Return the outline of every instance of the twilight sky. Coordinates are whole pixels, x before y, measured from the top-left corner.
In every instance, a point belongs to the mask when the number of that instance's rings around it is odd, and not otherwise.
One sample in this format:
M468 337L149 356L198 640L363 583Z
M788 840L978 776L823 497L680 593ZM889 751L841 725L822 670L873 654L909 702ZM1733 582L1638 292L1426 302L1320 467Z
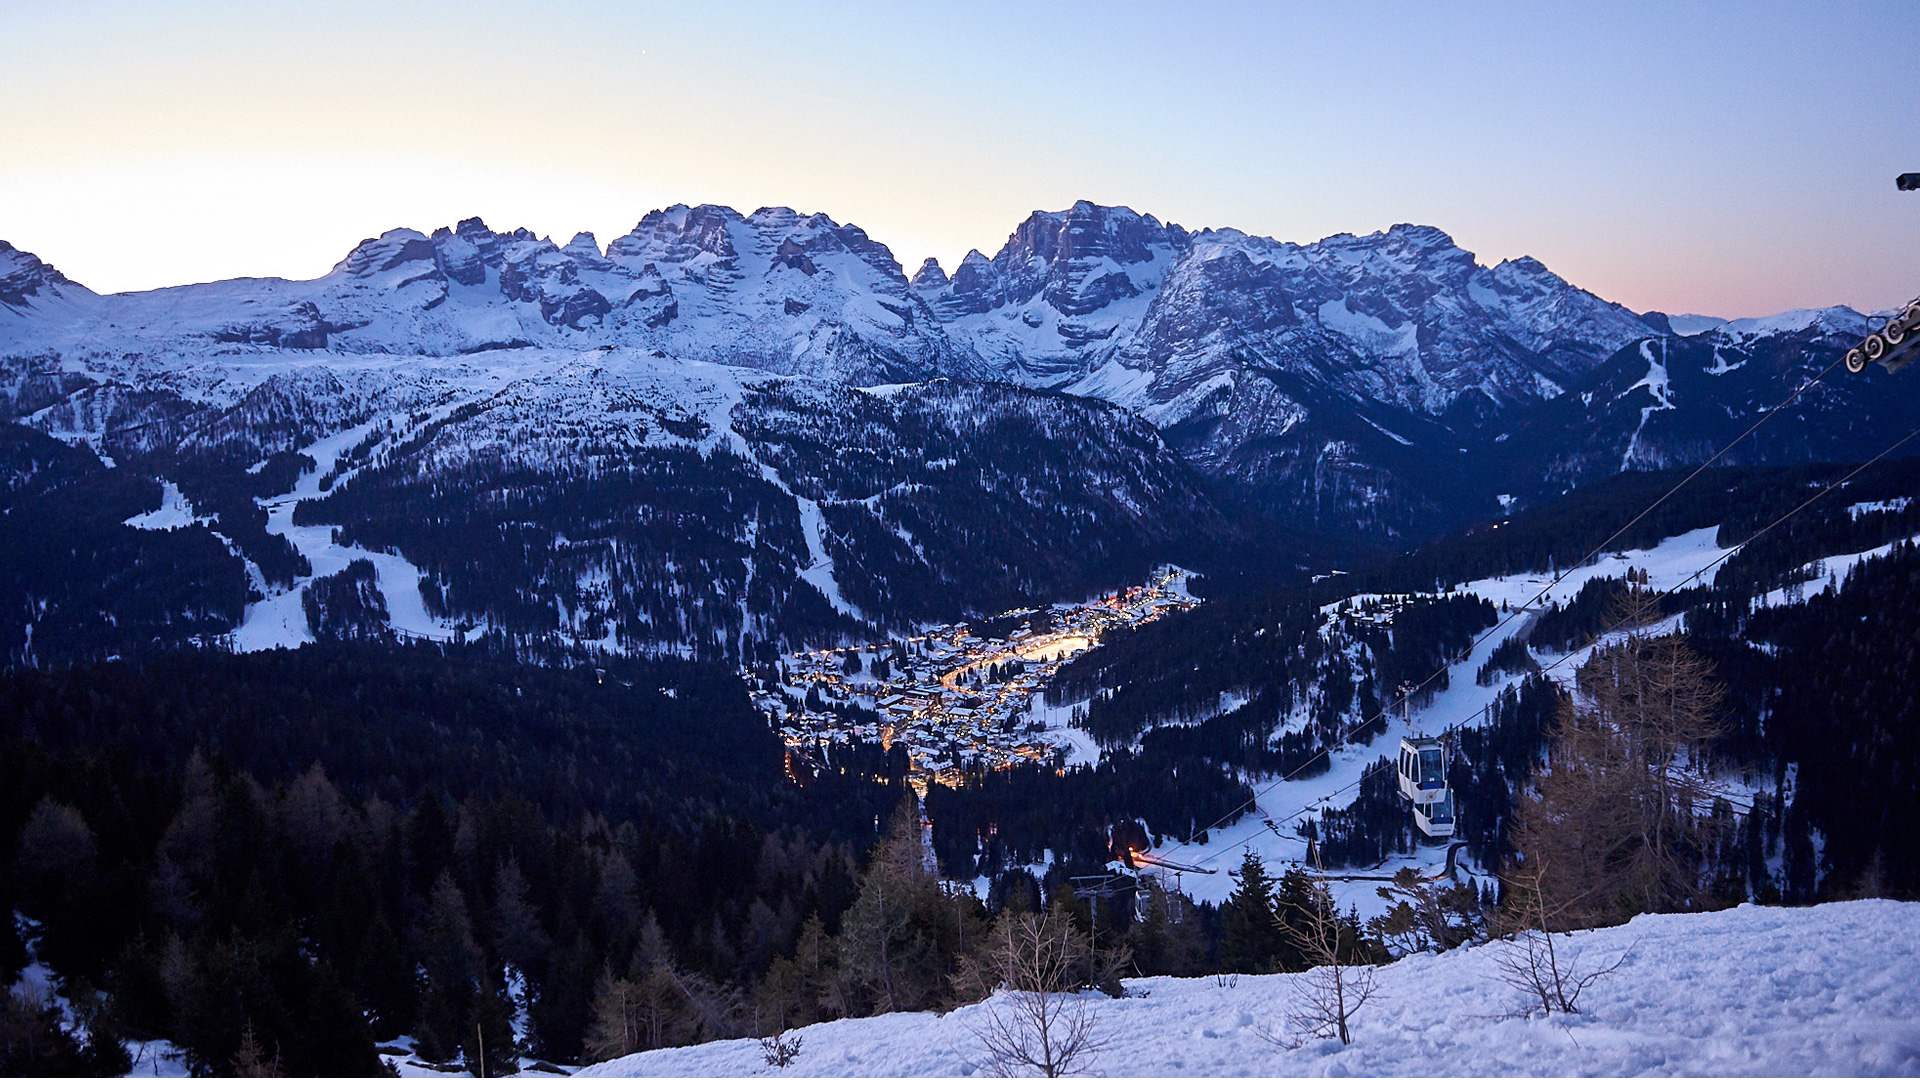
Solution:
M929 254L951 269L970 247L993 252L1025 214L1085 199L1126 205L1193 228L1223 225L1300 242L1408 221L1441 226L1485 262L1530 253L1573 282L1633 308L1739 316L1836 303L1884 309L1920 293L1920 193L1897 193L1894 174L1919 170L1920 24L1914 2L1673 4L1167 3L656 3L645 0L233 2L225 0L0 0L0 235L102 292L246 275L318 276L360 239L403 224L425 230L473 215L566 238L585 228L606 244L650 209L678 202L792 206L861 225L912 270Z

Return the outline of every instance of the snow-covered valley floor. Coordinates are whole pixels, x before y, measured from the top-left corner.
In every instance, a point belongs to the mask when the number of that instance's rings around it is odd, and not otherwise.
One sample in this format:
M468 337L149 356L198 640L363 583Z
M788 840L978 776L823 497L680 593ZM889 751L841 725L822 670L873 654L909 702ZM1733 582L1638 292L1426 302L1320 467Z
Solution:
M1190 1076L1318 1075L1920 1075L1920 1011L1912 1003L1920 972L1920 904L1867 900L1797 909L1743 907L1714 913L1639 917L1625 926L1572 934L1561 953L1582 969L1607 966L1626 954L1619 969L1587 990L1577 1015L1523 1018L1524 997L1499 980L1499 943L1404 959L1379 969L1380 994L1357 1015L1350 1047L1329 1039L1281 1050L1261 1032L1283 1031L1296 997L1294 976L1129 980L1127 999L1089 998L1107 1044L1085 1069L1091 1075ZM784 1074L765 1063L757 1040L738 1040L636 1054L584 1070L581 1076L967 1076L993 1073L976 1035L986 1005L972 1005L944 1015L916 1013L837 1021L798 1030L801 1054Z

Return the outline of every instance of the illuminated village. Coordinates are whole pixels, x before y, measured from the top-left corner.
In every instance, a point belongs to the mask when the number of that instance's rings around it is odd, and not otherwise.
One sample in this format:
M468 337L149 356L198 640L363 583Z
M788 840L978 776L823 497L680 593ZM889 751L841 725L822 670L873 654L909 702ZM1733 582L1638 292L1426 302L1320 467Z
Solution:
M1103 635L1116 628L1140 625L1199 603L1187 590L1189 572L1164 566L1148 583L1085 603L1014 610L980 622L933 626L917 636L873 644L800 652L784 658L778 683L755 680L752 698L795 756L808 757L830 743L858 740L906 747L912 782L921 789L930 775L952 781L969 765L1000 769L1024 761L1061 761L1070 743L1064 733L1031 716L1035 701L1064 661L1099 644Z

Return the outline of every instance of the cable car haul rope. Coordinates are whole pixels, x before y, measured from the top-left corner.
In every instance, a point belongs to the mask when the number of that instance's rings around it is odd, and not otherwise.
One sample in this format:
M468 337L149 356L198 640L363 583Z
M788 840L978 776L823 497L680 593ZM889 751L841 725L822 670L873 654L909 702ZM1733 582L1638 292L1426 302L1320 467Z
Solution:
M1869 328L1868 336L1845 354L1844 359L1849 371L1856 374L1863 372L1869 363L1879 363L1890 373L1898 371L1920 355L1920 299L1915 299L1878 329ZM1896 178L1896 187L1902 191L1920 190L1920 173L1905 173Z
M1570 563L1527 603L1515 606L1509 614L1418 683L1401 687L1403 704L1448 669L1470 657L1474 649L1532 608L1579 567L1585 566L1654 510L1708 469L1842 363L1853 373L1862 372L1868 362L1878 362L1893 373L1920 356L1920 299L1916 299L1861 343L1795 389L1751 425L1576 562ZM1445 783L1416 797L1408 794L1409 783L1418 788L1425 770L1420 755L1439 739L1403 739L1398 772L1401 793L1415 810L1415 823L1430 837L1451 836L1455 808ZM1918 427L1820 490L1654 598L1656 604L1696 580L1745 547L1920 435ZM1193 836L1211 832L1258 805L1258 800L1296 777L1359 732L1386 717L1390 705L1346 728L1330 743ZM1266 816L1265 826L1279 836L1279 826L1358 786L1376 771L1371 766L1355 781L1304 804L1283 817ZM1218 848L1195 862L1196 868L1252 844L1257 835L1236 844ZM1605 633L1539 669L1544 675L1584 652ZM1419 809L1436 805L1444 794L1446 805L1444 824L1432 812L1423 823ZM1900 190L1920 190L1920 172L1900 176ZM1461 725L1455 723L1441 732L1441 738L1450 737ZM1180 849L1194 845L1191 837Z

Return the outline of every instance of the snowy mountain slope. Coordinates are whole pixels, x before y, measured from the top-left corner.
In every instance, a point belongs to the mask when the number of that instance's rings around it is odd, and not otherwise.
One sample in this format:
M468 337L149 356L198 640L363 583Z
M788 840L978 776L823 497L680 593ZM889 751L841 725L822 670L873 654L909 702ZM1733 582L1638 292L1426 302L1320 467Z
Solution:
M950 275L930 260L909 282L887 249L854 226L789 210L678 206L652 212L604 248L584 233L561 245L523 230L496 232L475 218L427 233L401 228L357 245L329 274L311 281L244 279L131 294L96 296L28 253L0 250L0 411L107 455L253 455L254 461L376 418L439 408L464 394L535 393L545 369L597 348L674 365L702 363L852 385L986 377L1116 403L1159 427L1168 446L1233 502L1296 528L1376 543L1415 540L1549 498L1614 471L1701 460L1844 346L1862 317L1840 308L1728 323L1694 319L1680 338L1664 315L1642 317L1568 284L1531 258L1484 266L1439 230L1420 225L1299 245L1218 228L1193 232L1129 209L1085 203L1029 216L992 258L973 252ZM1874 373L1812 392L1735 456L1740 462L1860 457L1920 401L1920 386ZM510 399L493 400L489 411L549 450L605 434L569 428L569 409L604 427L591 396L537 405L567 436L552 438ZM808 579L843 616L856 609L824 571L828 534L802 504ZM660 422L645 439L610 434L611 445L661 445ZM1124 414L1108 410L1109 437L1127 443Z
M1420 492L1460 486L1422 466L1474 439L1473 426L1485 415L1555 396L1600 360L1654 329L1630 312L1573 287L1530 258L1484 267L1436 228L1403 225L1366 237L1343 235L1302 246L1225 230L1189 231L1131 211L1081 203L1062 213L1034 213L991 259L971 252L950 278L929 263L913 283L954 335L1007 378L1112 400L1142 410L1203 472L1229 480L1263 506L1305 516L1323 527L1416 531L1435 505Z
M1864 332L1865 318L1842 308L1795 313L1772 320L1744 320L1682 336L1651 338L1618 351L1561 396L1512 417L1497 442L1474 448L1485 477L1529 504L1616 472L1680 467L1700 463L1740 436L1798 388L1806 391L1719 461L1725 464L1788 464L1809 461L1857 461L1873 457L1911 430L1913 416L1920 415L1920 385L1874 368L1857 375L1829 368Z
M1246 852L1257 854L1275 875L1306 858L1306 845L1295 829L1328 808L1347 809L1357 801L1361 776L1404 738L1485 726L1493 703L1524 680L1526 672L1508 672L1482 685L1475 676L1500 647L1516 637L1524 642L1538 616L1552 604L1569 604L1591 580L1622 577L1628 569L1645 570L1652 588L1674 589L1726 551L1715 540L1715 526L1668 538L1648 549L1615 551L1567 572L1556 584L1552 573L1529 573L1452 583L1448 593L1484 598L1501 609L1500 619L1469 652L1448 666L1445 683L1413 708L1411 726L1396 707L1388 710L1365 740L1346 741L1329 751L1326 770L1275 784L1272 777L1257 777L1258 802L1244 819L1211 831L1203 842L1182 843L1173 837L1153 854L1178 864L1213 870L1211 875L1179 874L1177 887L1195 899L1222 903L1236 886L1226 871L1235 870ZM1399 598L1357 593L1322 608L1322 636L1342 646L1362 670L1378 670L1379 657L1354 644L1343 618L1366 617L1362 609L1371 602L1393 602ZM1393 856L1368 872L1389 875L1405 865L1433 874L1445 864L1445 847L1426 846ZM1378 914L1382 905L1369 882L1351 882L1335 888L1342 906L1357 905L1364 915ZM1341 718L1348 728L1356 728L1371 715L1357 700ZM1285 718L1275 735L1284 735L1305 725L1305 708ZM1570 680L1578 658L1556 670L1556 675ZM1477 875L1469 856L1462 855L1461 865ZM1544 663L1558 658L1541 650Z
M239 648L307 641L303 593L356 558L372 559L393 631L436 638L496 632L526 643L636 651L747 653L761 643L813 641L1004 609L1028 598L1092 593L1233 532L1198 479L1147 423L1106 403L1009 387L942 382L903 385L886 394L628 349L509 349L446 357L332 352L257 345L216 352L156 373L148 356L97 358L81 388L23 417L24 423L186 491L254 522L216 525L252 561L253 598L235 630ZM279 486L263 486L269 457L296 455Z
M294 524L329 524L366 546L418 554L450 616L520 628L536 616L516 610L529 603L560 613L563 634L633 648L702 642L716 646L841 632L861 624L899 627L906 620L1003 609L1024 596L1089 590L1226 526L1192 476L1149 427L1094 403L1014 389L934 383L877 398L833 383L775 381L735 369L660 361L644 354L595 351L467 403L430 431L385 437L366 466L336 492L295 512Z
M1164 426L1184 420L1201 401L1175 405L1192 386L1258 362L1329 379L1353 396L1439 416L1463 394L1478 392L1497 402L1558 392L1534 378L1573 375L1652 329L1634 314L1575 288L1530 258L1484 267L1437 228L1403 225L1364 238L1344 234L1303 246L1221 229L1190 233L1124 207L1103 207L1082 201L1065 212L1034 212L991 259L973 251L949 277L931 260L916 274L913 287L954 332L1009 378L1091 390L1128 386L1124 404L1150 406L1149 416ZM1144 374L1145 378L1088 377L1111 361ZM1233 356L1235 349L1258 353L1258 360Z
M1649 313L1648 319L1655 322L1664 320L1676 336L1693 336L1712 330L1726 331L1730 335L1749 338L1778 333L1794 333L1821 325L1832 332L1859 337L1866 333L1866 319L1862 314L1844 306L1813 309L1796 309L1771 316L1731 320L1692 314L1666 316L1659 313Z
M1792 909L1747 906L1704 914L1642 915L1624 926L1560 936L1561 955L1588 971L1620 961L1620 968L1585 991L1576 1016L1525 1017L1526 999L1499 980L1499 944L1406 958L1379 969L1380 994L1356 1015L1352 1046L1326 1039L1285 1050L1262 1036L1263 1031L1286 1034L1286 1018L1299 999L1295 981L1286 975L1127 980L1128 998L1089 997L1087 1005L1107 1043L1086 1064L1092 1075L1214 1076L1305 1075L1909 1075L1920 1068L1920 1025L1908 1003L1910 984L1920 968L1920 905L1879 899ZM976 1030L988 1006L970 1005L943 1015L916 1012L838 1021L795 1030L802 1047L792 1071L819 1076L969 1076L988 1070ZM755 1040L735 1040L638 1054L587 1068L579 1076L772 1075Z
M70 305L83 304L98 298L91 291L67 278L56 269L30 253L20 251L9 243L0 240L0 315L23 320L31 313L52 313Z
M1640 316L1567 283L1531 257L1484 266L1438 229L1403 224L1369 236L1340 235L1302 246L1218 228L1192 232L1131 211L1081 202L1064 212L1033 214L992 258L971 252L950 277L930 262L913 284L954 336L1007 378L1115 401L1141 411L1200 470L1272 513L1336 533L1424 537L1498 512L1498 494L1533 502L1612 471L1702 461L1801 381L1827 365L1864 330L1865 317L1841 307L1730 321L1686 317L1683 339L1663 314ZM1734 460L1772 462L1869 456L1847 441L1863 415L1876 433L1920 401L1872 375L1807 396ZM1687 353L1712 348L1699 367L1653 382L1645 359L1623 383L1616 381L1646 340Z

